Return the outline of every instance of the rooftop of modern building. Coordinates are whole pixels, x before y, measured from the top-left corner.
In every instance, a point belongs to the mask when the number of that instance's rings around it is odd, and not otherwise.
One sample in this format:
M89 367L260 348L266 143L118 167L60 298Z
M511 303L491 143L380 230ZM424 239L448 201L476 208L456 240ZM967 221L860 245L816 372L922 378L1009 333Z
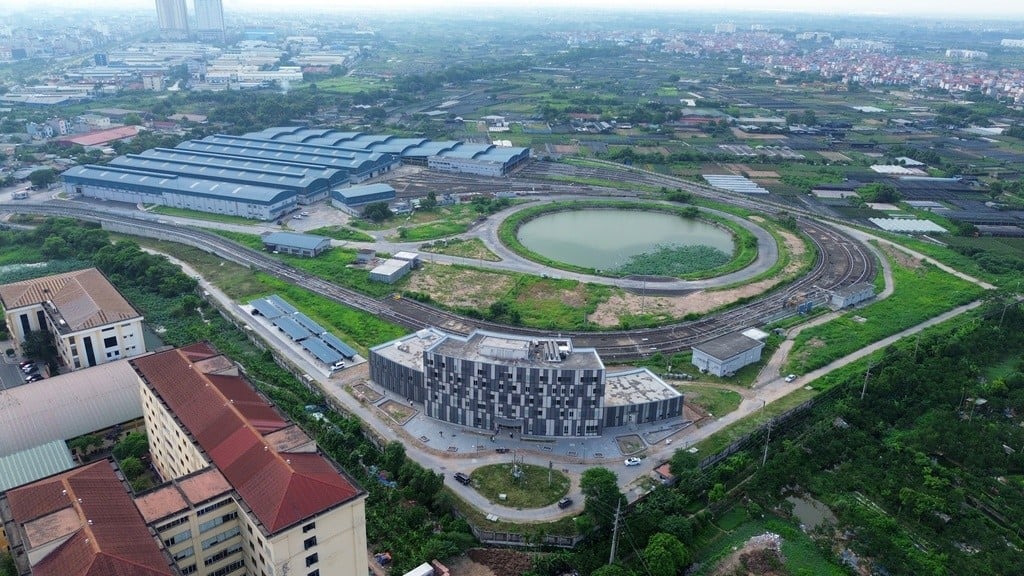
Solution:
M645 367L621 372L607 373L605 377L605 406L610 407L645 403L666 400L682 396L682 394Z
M447 334L435 328L429 327L392 341L371 348L371 352L406 367L419 371L423 370L423 352L447 336Z
M838 288L833 291L835 295L846 297L852 296L869 290L873 292L874 290L874 284L870 282L860 282L847 286Z
M539 338L477 330L468 336L449 334L426 351L429 354L437 354L455 358L514 366L554 369L593 370L604 370L604 365L595 349L589 348L574 348L570 338Z
M316 515L363 496L365 492L326 457L318 452L291 452L279 450L265 437L292 424L241 376L202 370L204 362L221 355L208 344L201 343L136 359L132 362L143 383L156 393L193 442L220 471L250 509L268 534L275 534Z
M158 193L169 191L179 194L191 195L268 205L283 202L295 196L295 191L272 187L195 178L145 169L98 165L82 165L71 168L60 175L64 181L72 183L99 184L117 183L144 190L148 190Z
M135 319L142 317L114 287L97 268L81 270L0 285L0 302L6 311L43 304L54 317L54 322L62 333L74 332Z
M719 360L726 360L734 357L756 348L764 346L764 343L749 337L739 332L734 332L694 345L693 348Z

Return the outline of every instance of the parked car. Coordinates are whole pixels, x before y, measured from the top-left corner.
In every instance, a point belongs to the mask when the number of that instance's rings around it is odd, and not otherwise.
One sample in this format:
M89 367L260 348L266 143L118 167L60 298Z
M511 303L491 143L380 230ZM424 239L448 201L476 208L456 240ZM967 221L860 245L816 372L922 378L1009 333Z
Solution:
M19 367L23 369L27 366L30 366L34 364L34 362L30 360L26 360L19 363Z
M469 476L461 472L454 473L455 480L464 485L469 485L471 481Z
M26 378L26 382L33 383L31 382L36 382L41 380L45 378L41 375L37 373L33 373Z
M636 466L640 465L642 461L639 457L630 457L624 461L625 466Z
M28 365L21 367L22 371L27 374L37 370L37 366L33 363L28 364Z
M566 509L572 505L573 501L570 497L565 497L558 501L558 507L561 509Z
M785 382L790 383L794 381L797 377L795 374L790 374L785 377Z

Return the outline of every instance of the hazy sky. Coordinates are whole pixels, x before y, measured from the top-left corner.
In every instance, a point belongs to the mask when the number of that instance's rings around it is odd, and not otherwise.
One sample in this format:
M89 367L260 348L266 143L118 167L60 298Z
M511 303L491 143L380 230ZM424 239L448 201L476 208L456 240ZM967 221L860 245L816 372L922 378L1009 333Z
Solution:
M450 8L476 8L485 10L499 6L510 8L514 6L565 8L648 9L685 11L689 10L758 11L778 11L902 15L906 14L971 16L976 17L1024 17L1024 3L1020 0L976 0L969 2L961 0L789 0L716 0L632 0L515 0L511 2L492 3L485 0L387 0L381 3L349 2L342 0L224 0L225 10L268 9L285 7L289 9L335 11L343 12L369 8L385 12L420 11ZM21 9L43 6L63 6L81 9L85 6L152 9L155 0L90 0L87 4L77 0L0 0L0 5ZM187 0L191 10L192 0Z

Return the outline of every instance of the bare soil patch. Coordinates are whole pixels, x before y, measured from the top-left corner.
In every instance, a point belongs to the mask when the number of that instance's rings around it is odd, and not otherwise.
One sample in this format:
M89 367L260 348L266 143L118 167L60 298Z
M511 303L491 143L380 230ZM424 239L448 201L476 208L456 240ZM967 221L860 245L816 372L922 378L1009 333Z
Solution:
M358 384L352 387L353 392L353 396L360 400L364 399L371 403L375 403L383 397L382 395L371 388L363 384Z
M532 558L527 554L513 550L491 549L470 549L468 553L469 558L476 563L486 566L494 576L520 576L532 568ZM452 569L453 574L462 574Z
M496 576L495 572L483 564L476 562L468 556L463 556L448 564L451 574L459 576Z
M411 276L407 289L413 291L429 294L438 302L447 306L460 306L480 308L486 308L499 299L513 287L513 280L509 275L440 264L426 264L422 272Z
M625 455L628 455L636 453L644 449L646 445L638 435L626 435L616 437L616 442L621 453Z
M749 178L754 178L777 179L781 178L778 172L767 170L752 170L747 172Z
M588 320L600 326L609 327L618 325L622 317L643 314L679 319L688 314L704 314L721 307L731 304L740 299L758 295L785 281L799 269L801 256L807 251L802 241L793 233L780 231L786 249L791 255L790 262L783 270L781 274L753 283L725 290L699 291L680 296L658 297L637 295L623 292L612 296L606 301L599 304L594 313L588 316Z
M389 400L380 406L380 409L396 422L401 425L403 425L416 415L416 410L410 407L392 400Z
M722 560L719 565L712 574L712 576L784 576L788 574L779 546L780 542L777 536L770 534L763 534L750 539L744 545Z
M889 258L893 260L899 265L907 269L921 269L923 266L922 262L918 259L888 244L880 243L880 248Z

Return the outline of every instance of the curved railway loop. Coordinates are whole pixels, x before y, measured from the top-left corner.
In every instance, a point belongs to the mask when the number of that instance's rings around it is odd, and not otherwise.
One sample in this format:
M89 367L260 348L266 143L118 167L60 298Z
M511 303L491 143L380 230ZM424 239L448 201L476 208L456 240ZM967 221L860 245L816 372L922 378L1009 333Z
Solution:
M801 215L797 220L799 227L814 242L818 256L813 268L802 277L755 300L697 320L655 328L624 331L566 332L578 347L595 347L603 358L612 361L630 361L656 352L672 353L686 350L699 342L734 331L760 325L792 313L795 302L826 303L832 289L870 280L876 275L874 257L864 245L828 225ZM5 204L0 210L54 217L69 217L134 228L139 235L152 236L193 246L254 270L258 270L313 291L335 302L364 311L413 330L431 326L465 334L477 328L541 336L550 332L502 325L466 317L404 298L392 297L377 299L333 283L286 264L264 253L247 248L205 230L174 225L144 214L102 210L75 202ZM723 193L714 189L669 177L638 171L586 168L589 177L653 186L680 188L711 199L753 210L792 209ZM548 169L576 177L582 176L578 168L566 173L564 165L536 162L520 173L519 178L543 176ZM580 188L542 182L535 187L551 192L580 192ZM518 187L527 188L531 184L525 183Z

